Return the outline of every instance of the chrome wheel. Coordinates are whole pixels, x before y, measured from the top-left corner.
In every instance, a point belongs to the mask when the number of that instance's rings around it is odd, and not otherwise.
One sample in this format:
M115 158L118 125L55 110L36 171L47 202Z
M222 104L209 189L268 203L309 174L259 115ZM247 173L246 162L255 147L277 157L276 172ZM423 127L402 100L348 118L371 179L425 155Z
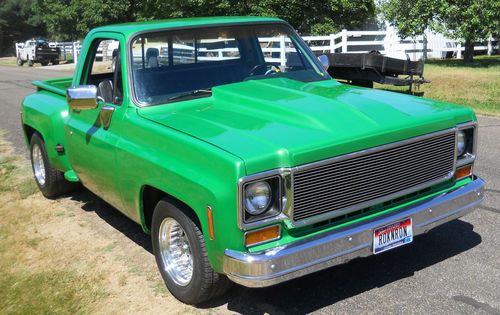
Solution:
M39 184L39 185L43 186L45 184L46 174L45 166L41 149L39 145L38 144L34 144L32 150L32 158L34 174L36 179Z
M163 269L167 272L170 277L177 285L186 286L190 283L193 275L193 259L190 244L185 231L179 223L174 219L170 217L166 217L162 222L159 228L158 239L159 237L159 247L162 264Z

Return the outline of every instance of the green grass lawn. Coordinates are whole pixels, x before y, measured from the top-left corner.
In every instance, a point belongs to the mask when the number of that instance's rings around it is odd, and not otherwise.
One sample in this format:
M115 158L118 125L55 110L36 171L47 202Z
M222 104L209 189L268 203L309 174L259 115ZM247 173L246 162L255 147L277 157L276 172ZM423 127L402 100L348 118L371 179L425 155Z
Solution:
M466 63L462 60L450 59L452 60L430 60L426 62L424 69L424 78L432 82L421 85L420 91L424 93L424 97L468 106L473 107L477 114L500 115L500 56L496 56L479 56L471 63ZM405 91L408 87L397 87L389 85L383 85L375 84L376 88L394 91Z

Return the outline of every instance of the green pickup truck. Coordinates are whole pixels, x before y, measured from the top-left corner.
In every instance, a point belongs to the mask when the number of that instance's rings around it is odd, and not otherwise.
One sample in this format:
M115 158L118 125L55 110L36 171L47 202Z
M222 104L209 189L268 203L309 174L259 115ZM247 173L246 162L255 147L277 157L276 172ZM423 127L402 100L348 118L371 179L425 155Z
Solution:
M92 30L85 39L73 77L33 82L38 90L24 99L22 106L22 125L31 154L34 177L44 196L54 198L81 184L142 226L145 233L151 234L152 245L160 273L172 294L183 302L197 304L224 293L233 282L250 287L269 286L358 258L380 253L413 242L414 237L471 211L483 200L484 181L472 174L477 142L477 121L473 111L464 107L423 98L341 84L327 74L328 58L315 56L292 27L280 19L256 17L226 17L183 19L105 26ZM98 50L113 56L112 60L96 58Z

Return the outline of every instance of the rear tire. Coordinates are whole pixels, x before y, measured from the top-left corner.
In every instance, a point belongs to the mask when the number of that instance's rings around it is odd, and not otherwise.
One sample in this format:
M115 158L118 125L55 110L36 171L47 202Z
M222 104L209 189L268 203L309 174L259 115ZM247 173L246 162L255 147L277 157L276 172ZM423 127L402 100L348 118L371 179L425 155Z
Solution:
M208 258L203 235L199 227L192 218L185 214L181 209L182 205L176 206L162 199L156 206L152 220L152 229L151 233L153 249L158 267L168 289L179 300L188 304L198 304L204 302L224 293L229 289L232 283L223 275L217 273L211 268Z
M60 195L70 191L77 187L77 184L66 181L62 172L52 167L48 158L44 141L38 133L34 133L30 142L30 154L33 173L37 184L40 190L45 197L52 199Z
M28 59L27 63L29 67L32 67L34 64L33 60L29 59Z
M59 60L53 60L52 63L54 65L59 65Z
M41 64L43 66L47 66L48 65L48 61L42 61Z

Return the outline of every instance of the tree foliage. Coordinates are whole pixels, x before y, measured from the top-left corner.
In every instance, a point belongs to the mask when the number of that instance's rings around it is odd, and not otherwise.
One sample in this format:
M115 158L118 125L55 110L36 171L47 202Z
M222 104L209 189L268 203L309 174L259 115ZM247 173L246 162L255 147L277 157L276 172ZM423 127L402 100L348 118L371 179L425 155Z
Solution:
M0 0L0 36L10 36L9 40L21 40L38 35L45 35L54 40L71 40L82 39L88 31L94 27L107 24L147 20L205 16L254 15L279 17L286 20L302 34L322 34L336 32L343 28L355 28L374 18L375 10L374 0L243 0L239 1L229 0L93 0Z
M350 28L359 27L367 21L374 18L375 5L373 0L360 0L356 1L344 0L245 0L241 1L227 0L173 0L169 1L153 0L145 2L143 10L139 14L139 19L159 19L181 17L204 16L249 15L270 16L282 18L287 21L300 32L310 34L335 32L343 28Z
M15 41L24 40L29 36L41 36L45 35L43 21L37 13L33 11L32 1L28 0L0 0L0 56L8 51L13 51L14 48L12 44Z
M416 0L412 1L400 0L387 0L382 2L381 9L384 16L390 23L396 27L401 37L414 37L418 35L422 35L426 29L445 33L449 36L458 40L464 40L466 49L464 56L464 60L471 61L473 56L473 41L481 41L493 34L497 34L500 30L500 1L496 0Z
M81 38L91 29L98 26L106 24L132 21L136 18L130 13L133 12L134 1L126 0L115 0L111 1L93 0L80 0L76 1L62 0L39 0L36 5L43 14L43 21L51 38L58 40L76 40Z

